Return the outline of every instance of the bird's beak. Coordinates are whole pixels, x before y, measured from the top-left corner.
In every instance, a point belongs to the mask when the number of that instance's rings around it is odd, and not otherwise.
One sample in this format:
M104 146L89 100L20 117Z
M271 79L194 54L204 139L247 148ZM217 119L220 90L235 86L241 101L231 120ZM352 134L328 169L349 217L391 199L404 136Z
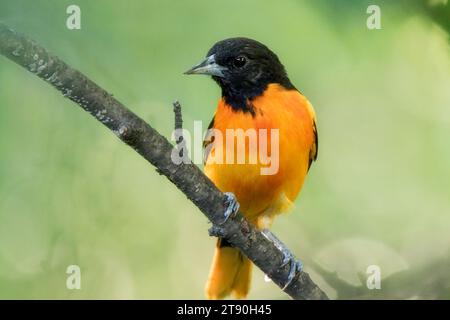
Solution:
M222 66L218 65L215 60L215 55L213 54L204 59L203 61L193 67L189 70L183 73L188 75L193 74L198 74L209 75L213 76L224 77L223 71L227 70L227 68Z

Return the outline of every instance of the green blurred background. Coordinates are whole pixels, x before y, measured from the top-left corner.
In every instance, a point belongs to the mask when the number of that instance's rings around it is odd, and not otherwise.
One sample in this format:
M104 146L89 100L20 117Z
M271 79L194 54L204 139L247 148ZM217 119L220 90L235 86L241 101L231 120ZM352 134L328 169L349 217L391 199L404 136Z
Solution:
M186 129L192 128L194 120L203 120L206 127L213 113L221 91L208 77L183 77L182 72L199 61L214 42L231 36L247 36L265 43L277 53L287 69L293 83L311 100L317 112L320 144L318 161L313 165L294 212L277 220L272 229L303 261L314 280L333 298L450 298L450 52L447 32L414 1L197 1L47 1L0 1L0 20L31 37L105 88L168 138L173 126L171 102L177 99L182 102ZM0 56L0 298L116 299L201 299L215 243L207 234L208 221L168 180L157 174L149 164L83 111L39 79ZM250 298L287 299L286 295L272 283L266 283L259 269L254 275ZM365 285L366 267L380 265L383 280L381 290L368 290ZM73 264L80 265L82 275L81 290L67 290L66 285L66 267ZM81 30L67 30L66 9L71 3L81 6ZM381 6L382 30L369 30L366 26L368 4Z

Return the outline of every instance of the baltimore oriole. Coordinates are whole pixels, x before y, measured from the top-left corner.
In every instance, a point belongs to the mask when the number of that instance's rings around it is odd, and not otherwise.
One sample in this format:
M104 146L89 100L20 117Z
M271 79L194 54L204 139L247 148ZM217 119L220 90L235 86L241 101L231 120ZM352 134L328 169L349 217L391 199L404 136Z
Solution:
M267 129L278 129L279 163L278 171L271 175L262 175L260 169L264 165L259 161L253 164L219 163L208 161L213 153L219 151L225 153L231 151L226 144L215 145L214 139L206 139L204 145L213 147L207 156L204 171L222 192L232 192L238 200L241 210L247 219L261 229L269 226L275 216L288 210L299 193L312 161L317 158L318 144L315 113L311 104L294 86L289 79L284 67L274 53L264 45L254 40L243 38L231 38L216 43L208 52L206 59L185 73L211 75L222 89L222 96L209 127L224 133L228 129ZM205 289L207 297L211 299L220 299L232 294L237 298L245 298L249 292L252 263L224 239L219 238L216 247L209 277ZM258 148L254 148L244 145L246 156L259 152Z

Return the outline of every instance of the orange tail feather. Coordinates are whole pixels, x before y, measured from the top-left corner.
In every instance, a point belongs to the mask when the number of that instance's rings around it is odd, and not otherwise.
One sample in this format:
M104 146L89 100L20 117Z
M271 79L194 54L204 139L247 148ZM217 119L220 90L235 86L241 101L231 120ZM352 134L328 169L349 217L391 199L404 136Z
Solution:
M212 264L208 280L205 288L205 292L208 299L222 299L231 294L238 299L245 298L247 295L250 288L252 265L249 259L241 254L240 250L228 246L224 246L221 239L219 239L216 247Z

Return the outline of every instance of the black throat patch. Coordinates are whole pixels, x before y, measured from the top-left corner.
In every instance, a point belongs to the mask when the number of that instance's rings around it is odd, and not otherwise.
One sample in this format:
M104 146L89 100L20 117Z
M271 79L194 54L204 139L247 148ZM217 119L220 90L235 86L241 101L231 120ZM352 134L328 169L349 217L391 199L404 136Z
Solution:
M266 81L259 83L247 84L241 85L234 83L233 84L227 83L226 79L214 77L214 80L219 84L222 89L222 96L226 103L228 105L235 111L239 111L252 114L252 116L256 116L256 111L253 105L252 101L256 98L262 96L268 87L268 84L275 83L280 85L286 89L290 90L295 88L292 84L287 78L283 79L277 79L281 81Z

